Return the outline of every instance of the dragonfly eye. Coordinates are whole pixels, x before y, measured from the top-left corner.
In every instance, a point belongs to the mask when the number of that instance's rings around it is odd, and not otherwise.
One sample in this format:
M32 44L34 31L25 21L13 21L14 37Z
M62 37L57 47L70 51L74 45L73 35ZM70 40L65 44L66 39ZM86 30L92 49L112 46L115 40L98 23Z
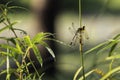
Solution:
M83 26L83 30L85 30L85 26Z

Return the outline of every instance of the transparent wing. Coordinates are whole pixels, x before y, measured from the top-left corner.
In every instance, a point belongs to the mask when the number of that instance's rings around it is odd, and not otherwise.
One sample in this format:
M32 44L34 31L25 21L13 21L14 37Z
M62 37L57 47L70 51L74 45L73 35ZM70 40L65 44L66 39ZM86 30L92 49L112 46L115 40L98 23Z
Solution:
M84 34L86 39L89 39L88 33L85 29L84 31Z
M72 21L72 25L73 26L69 27L69 31L74 35L70 44L70 45L74 46L77 40L77 36L75 26L73 22Z
M72 26L68 28L70 32L74 35L76 33L76 29L75 28L74 23L72 23Z
M76 31L74 23L72 21L72 27L74 31Z
M78 39L77 35L78 36L76 33L72 39L71 43L69 44L75 46L76 43Z

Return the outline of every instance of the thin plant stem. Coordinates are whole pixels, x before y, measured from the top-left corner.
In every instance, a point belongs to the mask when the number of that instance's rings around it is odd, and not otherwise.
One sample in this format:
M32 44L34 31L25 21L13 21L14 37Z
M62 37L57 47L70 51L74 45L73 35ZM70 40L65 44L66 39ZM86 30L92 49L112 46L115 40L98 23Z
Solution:
M83 74L82 73L83 77L83 80L85 80L85 76L84 65L84 61L83 48L83 39L82 30L80 30L80 40L79 44L80 42L79 47L80 53L80 57L81 61L80 59L81 63L81 64L83 68L82 70ZM81 29L82 27L82 7L81 9L82 5L82 1L80 0L79 1L79 25Z
M107 73L100 79L98 80L105 80L109 77L114 73L118 72L120 70L120 66L118 67L117 67L113 69Z
M13 28L9 19L7 15L7 9L4 9L0 7L1 11L2 10L4 18L5 17L8 24L11 25L10 31L11 30L17 39L17 37L18 37ZM3 23L6 25L7 25L4 21Z
M11 24L10 20L7 15L7 9L3 10L1 7L1 9L4 13L3 14L6 19L7 23L10 25L11 25L10 31L11 30L17 39L17 37L18 37Z
M84 68L82 67L80 67L76 72L74 76L73 80L77 80L77 77L82 69Z
M11 25L11 28L10 28L13 33L17 39L18 37L12 26L10 21L7 16L7 21L9 25Z
M10 67L10 65L9 61L10 63L9 58L9 49L7 47L7 73L6 80L10 80L10 69L9 71ZM8 41L7 43L9 44Z
M83 1L79 0L79 26L82 27L82 10L81 5L82 7L82 2Z
M35 71L38 77L40 76L38 72L38 71L33 63L32 59L31 61L30 55L28 55L28 59L30 60L31 64Z
M113 58L109 65L109 73L112 69L112 67L114 60ZM110 75L109 80L111 77ZM111 75L112 75L112 74L111 73Z
M82 33L80 36L81 37L80 40L79 48L80 52L80 57L81 61L80 59L81 63L81 64L83 68L82 70L83 74L83 80L85 80L85 76L84 65L84 61L83 48L82 37Z
M113 58L109 66L109 71L113 70L112 69L112 67L114 60Z

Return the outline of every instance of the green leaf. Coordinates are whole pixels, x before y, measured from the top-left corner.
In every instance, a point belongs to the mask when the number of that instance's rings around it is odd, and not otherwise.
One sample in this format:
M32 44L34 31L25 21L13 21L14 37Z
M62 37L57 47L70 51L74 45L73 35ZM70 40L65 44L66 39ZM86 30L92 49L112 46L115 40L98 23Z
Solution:
M53 51L50 47L46 46L45 47L49 52L52 56L54 59L55 57L55 55Z
M114 37L113 36L114 41L116 39L119 39L120 35L120 34L118 34Z
M95 49L99 49L99 48L104 46L109 43L109 41L105 41L107 42L104 42L96 46L89 50L88 50L85 52L83 53L85 54L92 53L90 52L97 50Z
M46 33L40 32L42 33L37 33L39 34L35 35L35 37L33 37L32 42L35 43L39 43L40 41L47 40L46 38L50 36L52 36L54 35L50 33Z
M25 36L24 39L25 44L28 46L32 46L33 45L29 36Z
M2 14L0 18L0 23L4 22L5 20L5 19Z
M109 57L106 58L106 60L111 60L116 59L120 59L120 54L116 54L118 55L113 55Z
M14 69L10 68L10 74L13 73L17 72L16 71L16 69ZM6 68L5 70L1 71L0 74L1 75L7 73L7 72Z
M7 8L12 9L22 9L27 11L31 11L26 8L19 6L11 6Z
M0 29L0 33L6 30L6 29L10 29L11 27L12 26L16 24L18 22L15 22L11 23L11 24L4 27Z
M65 42L55 39L47 38L47 40L50 40L61 44L66 46L71 47L70 45L65 43Z
M76 72L74 76L73 80L77 80L77 78L80 72L83 68L84 67L80 67Z
M116 44L112 45L111 49L110 49L108 57L109 56L111 56L118 43L114 43Z
M93 73L95 70L93 70L89 71L89 72L85 74L85 78L86 77ZM83 80L83 76L78 79L79 80ZM103 78L103 80L104 80L104 79Z
M40 54L40 52L36 45L32 43L32 42L29 36L25 36L24 39L24 40L26 44L27 45L29 45L27 46L32 48L37 59L41 65L41 67L43 63L42 58Z
M4 49L8 49L12 51L10 52L17 53L21 53L18 49L10 45L4 44L0 44L0 47Z
M53 51L46 42L42 41L38 43L45 47L52 56L54 59L55 57L55 55Z
M117 67L113 69L104 75L100 80L105 80L113 74L117 73L116 72L120 71L120 66L118 67Z
M9 37L11 38L4 37L0 37L1 40L4 40L12 42L13 44L17 44L15 42L15 37Z
M111 42L109 43L102 48L96 53L99 54L106 50L111 48L115 43L116 45L116 42Z
M13 28L15 30L20 31L24 34L27 35L27 32L21 29Z
M5 60L7 59L1 58L0 62L1 61L0 63L0 67L4 65L3 64L7 61Z
M7 70L4 70L0 72L0 75L7 73Z
M112 51L115 50L113 48L115 44L118 44L119 43L119 40L109 40L109 43L99 50L97 53L97 54L101 53L106 50L111 48L113 49ZM112 54L110 52L108 56ZM111 50L110 50L111 51Z
M113 39L114 42L116 42L111 48L109 52L109 55L107 56L111 56L118 43L119 41L120 43L119 38L120 40L120 34L117 34Z
M20 54L24 54L24 53L21 48L21 44L19 44L19 41L15 40L16 44L16 47Z
M33 45L32 48L36 57L41 65L41 67L43 63L42 58L40 54L40 52L38 48L36 47L38 46Z
M42 80L42 78L45 74L46 73L42 73L39 77L39 80ZM34 80L35 80L35 79L34 78Z
M54 59L55 57L54 52L53 51L46 42L43 41L45 40L49 40L51 38L46 38L52 35L53 37L53 34L49 33L45 33L41 32L43 33L39 33L32 39L32 43L37 44L39 43L40 44L46 48L52 56Z
M5 52L1 51L0 54L3 55L12 57L12 55L7 53L8 52Z

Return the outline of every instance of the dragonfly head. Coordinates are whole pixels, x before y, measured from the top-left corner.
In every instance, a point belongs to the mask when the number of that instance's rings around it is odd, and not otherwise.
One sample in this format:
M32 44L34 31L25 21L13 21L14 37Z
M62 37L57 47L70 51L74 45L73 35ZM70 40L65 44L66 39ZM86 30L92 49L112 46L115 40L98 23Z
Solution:
M85 30L85 26L83 26L83 30Z

